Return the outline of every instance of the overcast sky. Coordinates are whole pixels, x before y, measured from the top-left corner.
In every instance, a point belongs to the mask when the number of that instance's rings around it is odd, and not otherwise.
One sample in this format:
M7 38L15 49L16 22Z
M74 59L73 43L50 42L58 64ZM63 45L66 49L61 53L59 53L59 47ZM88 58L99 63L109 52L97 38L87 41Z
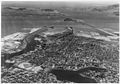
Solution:
M99 2L97 3L104 2L110 2L111 3L116 2L120 2L120 0L0 0L3 1L74 1L87 2Z
M27 0L11 0L15 2L11 2L10 0L9 1L7 0L9 2L3 2L2 5L3 3L9 5L7 4L12 4L12 6L21 6L19 5L24 6L34 6L35 7L44 6L42 7L47 6L45 7L50 6L74 6L72 7L77 6L97 6L106 5L110 5L115 4L119 2L119 0L47 0L48 1L44 0L36 0L32 1L34 0L30 0L26 2L25 1ZM50 2L50 1L54 1L55 2ZM43 2L38 2L41 1ZM4 1L6 0L4 0L2 0ZM59 2L61 1L61 3Z

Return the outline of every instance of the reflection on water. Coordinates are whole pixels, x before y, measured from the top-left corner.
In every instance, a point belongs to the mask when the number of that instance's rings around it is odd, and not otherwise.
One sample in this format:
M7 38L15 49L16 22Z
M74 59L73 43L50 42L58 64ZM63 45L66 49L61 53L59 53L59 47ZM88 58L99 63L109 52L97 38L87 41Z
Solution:
M78 73L77 72L77 71L63 70L54 70L54 69L49 72L52 73L56 76L56 77L58 80L65 81L69 81L77 83L96 83L96 80L86 77L84 77Z
M49 18L49 19L45 17L41 16L43 17L39 16L40 17L36 16L31 16L33 17L29 16L25 17L26 16L2 16L2 22L1 27L2 25L1 30L2 32L1 33L2 37L13 33L20 32L20 31L23 32L23 28L38 28L42 26L57 25L62 25L60 26L65 25L63 26L68 25L76 26L78 25L78 28L75 29L81 28L83 27L79 26L81 24L76 23L66 22L57 22L58 20L62 21L65 17L57 17L59 16ZM117 19L113 20L112 19L108 20L100 20L92 19L94 20L90 19L82 19L84 20L88 23L95 25L97 27L104 28L108 28L112 29L116 31L118 31L119 27L118 21Z

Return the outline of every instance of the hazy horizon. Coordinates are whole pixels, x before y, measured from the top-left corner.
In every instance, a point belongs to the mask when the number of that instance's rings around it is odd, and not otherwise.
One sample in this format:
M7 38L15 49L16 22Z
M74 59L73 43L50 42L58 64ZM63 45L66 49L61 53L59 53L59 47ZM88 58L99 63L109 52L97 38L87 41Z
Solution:
M2 6L17 6L32 7L38 7L36 8L41 7L48 7L46 6L51 7L55 7L53 6L58 7L65 7L63 6L68 7L82 7L97 6L105 6L109 5L118 4L117 2L111 3L107 2L107 3L100 2L102 3L94 2L84 2L80 1L76 2L77 1L73 2L75 1L70 2L62 1L2 1Z
M102 8L115 4L116 4L116 2L112 3L106 3L100 2L102 3L94 2L80 2L72 1L74 2L58 1L39 1L3 1L2 4L2 36L3 36L20 31L24 28L38 27L43 25L54 24L55 21L53 20L60 20L62 22L61 18L62 19L69 16L70 18L71 17L84 20L85 21L90 24L96 25L96 27L105 28L109 28L115 30L113 31L118 31L119 27L118 26L118 21L119 21L118 17L112 17L112 16L105 13L92 11L92 9L97 8L96 6L99 6L98 9L101 5L102 7ZM46 14L46 18L44 14L42 16L40 10L36 10L37 8L39 9L43 9L48 8L59 10L58 11L63 14L68 15L68 16L66 16L62 15L53 17L54 16L49 16L52 18L48 19L47 17L48 17ZM5 7L9 7L12 6L19 7L32 8L36 8L33 11L25 10L27 11L8 11L9 9L7 10L3 8ZM14 15L12 17L12 14L17 14L16 16ZM28 15L30 14L34 14L32 16ZM7 14L8 12L8 16L4 16ZM36 14L38 15L35 15Z

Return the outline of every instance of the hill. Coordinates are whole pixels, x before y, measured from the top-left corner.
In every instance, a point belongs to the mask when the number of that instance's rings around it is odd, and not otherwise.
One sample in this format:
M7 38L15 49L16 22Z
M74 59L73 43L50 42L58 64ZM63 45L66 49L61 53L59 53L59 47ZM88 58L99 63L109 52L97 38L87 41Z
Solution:
M119 20L118 16L112 13L118 11L118 5L104 6L94 6L90 7L86 6L79 6L79 3L76 5L72 3L70 4L66 2L66 3L60 5L60 3L50 3L54 5L50 5L49 3L39 2L41 3L30 3L22 2L18 3L16 2L10 3L9 1L8 5L4 3L2 6L2 24L1 29L2 27L1 52L1 82L4 83L72 83L70 82L79 83L84 83L82 82L89 83L118 83L119 81L119 31L118 33L119 27Z
M81 36L76 36L73 31L72 33L69 29L64 31L52 34L51 34L47 32L36 33L37 31L35 32L36 34L31 33L31 34L33 38L29 38L30 41L29 48L27 48L21 53L18 52L10 54L2 54L2 64L1 68L2 72L2 83L57 83L63 83L68 82L66 83L73 81L73 82L78 81L79 83L83 81L79 79L71 80L64 78L62 80L58 78L53 74L51 74L46 71L48 71L47 69L53 70L54 72L54 69L59 71L60 66L61 67L64 74L64 70L65 70L72 75L73 72L79 70L83 71L79 76L77 75L73 75L77 78L79 78L87 80L86 82L92 82L106 83L110 83L115 82L113 83L118 83L118 74L119 70L118 66L119 64L119 60L118 43L110 42L102 40L99 40L92 38ZM86 69L84 72L83 70L85 69L82 69L88 67L95 67L104 68L108 71L106 72L97 70L95 72L94 69L86 71ZM57 74L61 76L63 76L62 74L56 73ZM33 35L38 36L36 37ZM30 36L29 33L28 36ZM71 70L71 72L68 71Z

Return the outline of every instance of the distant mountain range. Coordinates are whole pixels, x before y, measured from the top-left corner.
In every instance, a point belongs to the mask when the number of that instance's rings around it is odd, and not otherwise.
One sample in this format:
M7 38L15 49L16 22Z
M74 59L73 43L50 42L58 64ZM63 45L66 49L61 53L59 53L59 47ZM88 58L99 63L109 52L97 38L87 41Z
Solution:
M111 5L102 7L97 7L92 9L92 11L102 12L106 12L110 14L112 14L118 16L119 16L119 4L113 4L115 5Z
M6 14L5 15L7 14L6 11L7 9L7 12L9 11L14 12L12 11L16 11L16 13L22 13L23 10L24 13L28 13L28 15L31 14L33 15L36 14L34 15L39 14L43 14L41 13L50 14L61 14L58 10L50 8L31 8L21 7L11 6L9 7L3 7L3 9L4 9L6 10L3 10L2 9L2 14ZM88 8L84 7L77 9L79 8L70 8L72 7L68 8L69 7L63 9L71 10L75 11L73 10L80 11L87 11L91 12L89 11L94 12L105 13L112 14L116 16L119 16L119 4L114 4L112 5L105 6L101 6L97 7L99 6L89 7L90 8L86 7Z
M119 5L117 4L102 7L104 6L93 6L89 8L84 6L83 8L73 7L69 7L51 8L38 8L30 7L12 6L2 6L2 22L3 22L2 26L3 30L2 32L11 34L5 30L4 31L4 29L8 29L13 28L14 30L9 32L14 33L12 32L16 29L16 31L21 31L20 28L33 28L38 27L42 25L54 24L55 25L70 25L74 26L74 24L76 25L80 25L75 29L78 31L77 29L82 30L82 29L86 31L87 30L91 30L96 32L100 31L100 30L92 28L91 27L90 25L85 25L88 23L95 25L96 27L101 27L109 28L109 26L110 24L110 28L112 24L110 23L113 22L117 21L116 18L118 17L119 13ZM66 18L73 18L77 20L77 22L71 21L62 21ZM109 23L109 25L105 26L107 25L104 23L102 24L102 23L104 19L106 23ZM101 24L100 26L98 23L100 23ZM88 29L85 27L89 27ZM98 24L98 26L96 24L96 23ZM114 18L112 17L115 16ZM106 34L105 31L104 33ZM81 21L78 21L79 20ZM81 24L82 23L84 24ZM114 27L115 29L115 26ZM78 28L79 27L81 28Z
M31 8L22 7L18 7L14 6L16 7L13 6L9 7L4 7L2 11L2 15L44 15L42 14L49 15L53 15L51 14L55 15L53 14L59 14L59 11L58 11L54 9L48 9L50 8L46 9L35 8Z

